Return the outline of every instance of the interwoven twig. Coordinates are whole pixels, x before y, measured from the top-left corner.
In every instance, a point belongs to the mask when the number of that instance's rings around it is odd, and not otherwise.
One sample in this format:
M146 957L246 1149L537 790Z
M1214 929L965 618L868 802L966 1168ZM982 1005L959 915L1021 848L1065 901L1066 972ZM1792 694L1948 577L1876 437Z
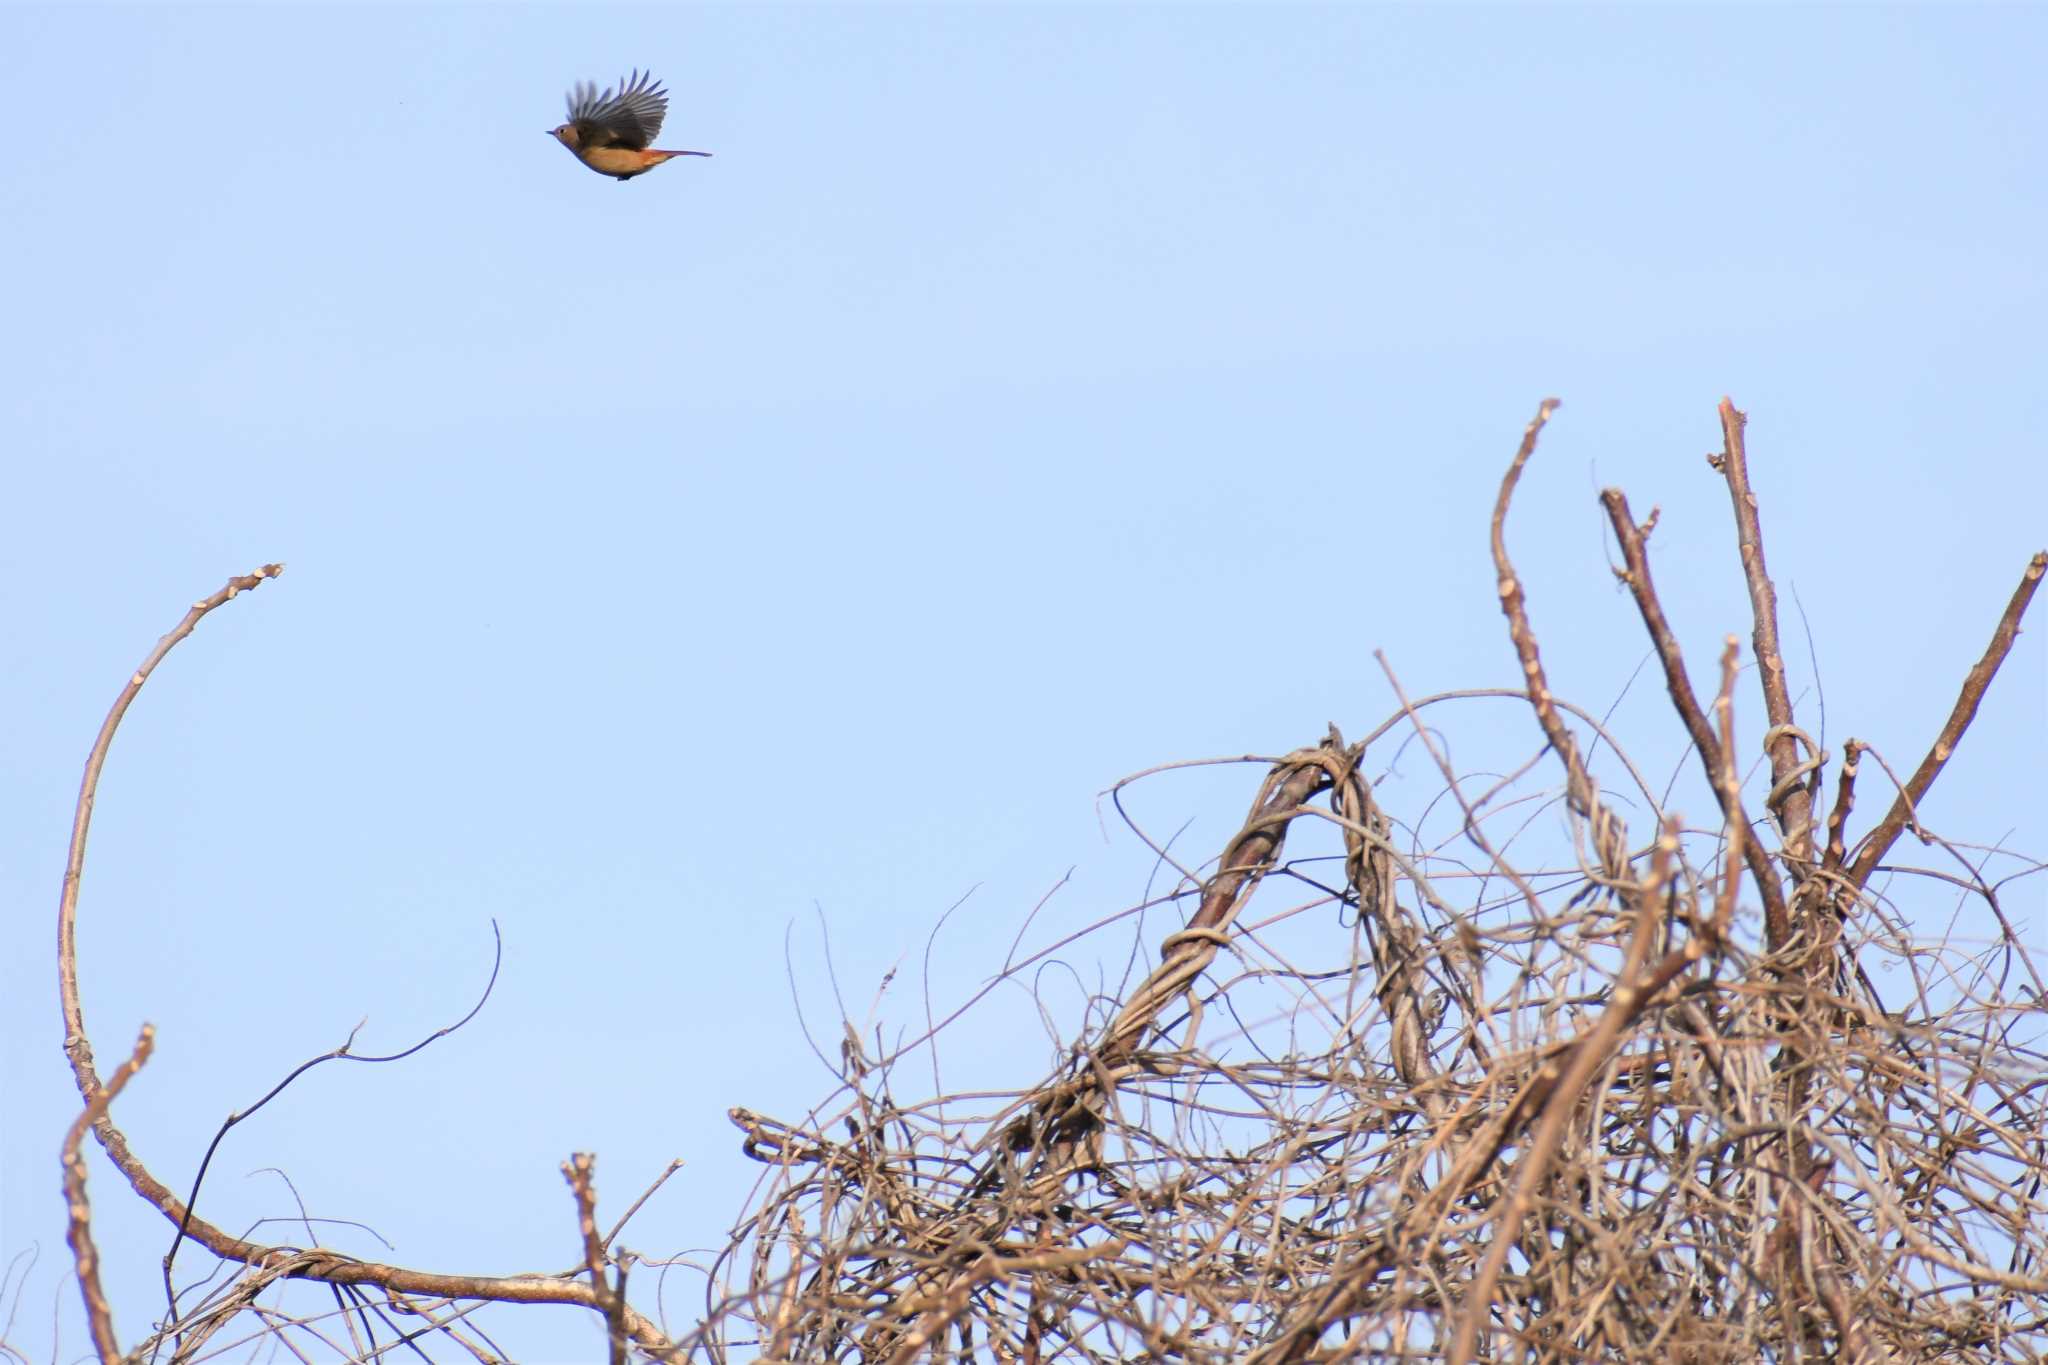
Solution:
M571 1302L594 1313L614 1358L894 1362L1461 1360L1743 1362L1800 1358L1888 1361L2040 1360L2048 1346L2048 1085L2039 1048L2040 984L2001 898L2041 863L1944 840L1918 812L2009 648L2048 558L2034 557L1940 736L1869 835L1851 832L1862 743L1849 743L1817 850L1814 820L1827 763L1792 714L1739 414L1723 404L1724 454L1764 691L1762 723L1743 724L1732 635L1710 701L1696 696L1650 571L1648 535L1617 490L1603 495L1638 615L1660 657L1680 736L1699 762L1685 799L1706 823L1678 819L1593 714L1554 694L1504 531L1511 498L1555 404L1544 404L1504 477L1493 520L1493 560L1522 688L1408 697L1361 742L1339 735L1268 760L1241 826L1161 900L1181 915L1140 982L1069 1026L1063 1064L1021 1090L904 1099L905 1062L945 1041L945 1024L876 1057L849 1030L841 1088L797 1123L735 1109L743 1150L766 1170L726 1248L707 1269L696 1325L677 1335L627 1303L626 1270L640 1289L680 1267L639 1260L600 1237L588 1158L570 1161L579 1261L560 1276L477 1278L374 1265L324 1250L257 1246L193 1218L190 1233L228 1272L145 1344L193 1361L275 1335L302 1356L371 1361L432 1339L480 1360L505 1358L473 1317L480 1303ZM61 911L67 1043L91 1125L129 1183L176 1224L188 1213L127 1148L108 1113L78 1009L72 926L93 779L130 687L94 753ZM1528 708L1541 744L1504 775L1475 782L1441 741L1459 712L1507 695ZM1984 908L1988 938L1915 938L1952 894ZM1906 827L1950 862L1873 877ZM1901 964L1912 985L1883 1003L1862 964L1875 952ZM307 1279L324 1283L334 1306L286 1317L274 1300ZM1745 729L1770 758L1767 787L1745 791L1738 752ZM1120 952L1111 917L1058 950ZM1389 771L1408 742L1427 755L1437 786ZM93 1253L83 1189L74 1203L83 1292ZM113 1351L111 1314L99 1294L94 1344ZM1624 811L1657 835L1632 848Z

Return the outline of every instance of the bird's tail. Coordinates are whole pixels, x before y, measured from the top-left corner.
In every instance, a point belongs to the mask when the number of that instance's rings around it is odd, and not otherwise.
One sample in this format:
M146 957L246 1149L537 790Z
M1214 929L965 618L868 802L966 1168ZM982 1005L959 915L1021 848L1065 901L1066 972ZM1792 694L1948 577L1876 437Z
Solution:
M649 158L648 165L654 165L672 158L684 156L711 157L711 153L702 151L650 149L644 155Z

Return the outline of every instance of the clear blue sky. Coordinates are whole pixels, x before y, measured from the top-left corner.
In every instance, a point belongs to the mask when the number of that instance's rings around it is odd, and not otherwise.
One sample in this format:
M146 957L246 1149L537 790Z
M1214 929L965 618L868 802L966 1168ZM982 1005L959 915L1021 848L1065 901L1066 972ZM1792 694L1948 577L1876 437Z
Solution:
M910 1025L929 930L972 887L937 957L941 1005L992 972L1028 908L1071 866L1043 936L1136 900L1145 862L1098 823L1094 793L1126 772L1173 758L1284 750L1388 712L1377 647L1413 689L1515 684L1484 549L1494 484L1538 399L1566 400L1519 500L1512 535L1560 691L1602 706L1642 659L1642 636L1610 576L1594 491L1611 482L1665 511L1654 545L1669 605L1703 677L1725 632L1748 633L1724 490L1703 464L1724 392L1747 411L1797 683L1813 683L1792 594L1810 616L1830 726L1914 762L2048 524L2048 172L2040 70L2048 9L819 9L0 9L0 74L16 115L1 161L0 421L8 462L0 857L8 920L2 1255L39 1251L11 1340L39 1358L85 1351L66 1268L55 1149L73 1110L50 963L59 874L81 760L120 682L189 601L269 559L287 575L208 620L147 688L118 743L103 793L81 914L88 1020L105 1059L153 1019L160 1050L116 1114L158 1173L182 1186L218 1121L365 1018L363 1050L400 1047L467 1008L501 921L507 965L486 1013L403 1068L327 1067L231 1137L213 1173L208 1212L228 1228L291 1211L281 1166L315 1214L373 1224L349 1249L438 1270L560 1270L575 1246L558 1161L590 1148L612 1213L673 1155L689 1162L624 1240L649 1254L719 1242L751 1174L723 1114L734 1103L792 1117L826 1085L796 1026L784 943L812 1026L834 1037L814 903L857 1018L901 959L882 1017ZM2042 850L2044 654L2037 620L1926 815L1944 832ZM651 66L674 93L663 145L713 150L624 185L587 173L546 137L570 82ZM153 1318L164 1230L96 1163L92 1187L126 1343ZM1207 854L1241 816L1254 771L1150 797L1158 821ZM1042 1035L963 1033L960 1078L1023 1085L1054 1055ZM496 1319L523 1359L590 1359L598 1330L571 1312ZM2039 882L2013 908L2039 925Z

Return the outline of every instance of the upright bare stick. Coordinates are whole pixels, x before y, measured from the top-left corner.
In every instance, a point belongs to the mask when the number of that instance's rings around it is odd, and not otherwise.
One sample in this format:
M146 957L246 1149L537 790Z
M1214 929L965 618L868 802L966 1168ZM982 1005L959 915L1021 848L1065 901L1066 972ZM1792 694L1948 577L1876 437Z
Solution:
M1812 789L1796 782L1785 785L1801 764L1798 738L1792 733L1793 711L1779 640L1775 590L1766 565L1758 499L1750 485L1744 434L1747 418L1725 396L1717 408L1724 433L1724 452L1707 458L1727 482L1738 533L1738 543L1752 607L1752 641L1766 713L1775 800L1770 803L1779 819L1785 853L1803 868L1812 862Z
M1599 495L1623 554L1625 569L1618 572L1630 590L1662 664L1672 702L1686 728L1727 823L1747 828L1748 818L1737 793L1724 790L1721 781L1724 760L1719 741L1693 689L1683 656L1657 594L1648 559L1647 526L1635 524L1625 492L1611 487ZM1767 941L1774 951L1790 938L1789 919L1779 878L1767 852L1753 839L1745 837L1739 843L1764 907Z

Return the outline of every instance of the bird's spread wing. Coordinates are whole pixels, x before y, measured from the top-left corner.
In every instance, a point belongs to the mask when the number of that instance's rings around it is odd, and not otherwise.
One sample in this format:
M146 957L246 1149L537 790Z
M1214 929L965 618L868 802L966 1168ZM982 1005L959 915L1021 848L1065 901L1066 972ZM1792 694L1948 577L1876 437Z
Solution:
M568 94L568 113L584 147L618 147L639 150L647 148L659 132L667 109L667 93L650 74L637 71L621 83L616 95L610 87L600 92L592 82L579 83Z

